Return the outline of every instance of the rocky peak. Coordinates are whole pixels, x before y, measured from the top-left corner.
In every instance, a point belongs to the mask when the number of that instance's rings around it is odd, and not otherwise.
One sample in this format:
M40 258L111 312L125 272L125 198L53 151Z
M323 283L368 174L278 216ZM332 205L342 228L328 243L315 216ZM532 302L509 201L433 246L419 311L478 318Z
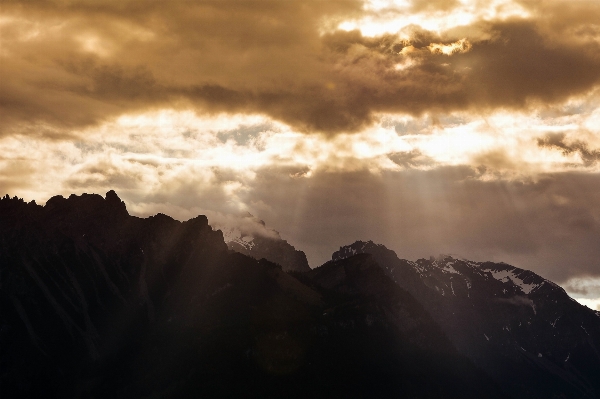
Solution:
M80 218L99 218L120 219L129 216L125 204L113 190L106 193L106 199L98 194L90 194L84 193L79 196L72 193L67 199L60 195L50 198L46 203L45 210L48 215L56 214L65 215L71 215Z
M257 218L249 213L239 216L228 215L219 219L211 220L211 225L217 229L222 231L225 242L231 250L241 253L256 259L260 259L264 258L272 262L280 265L284 271L309 271L310 269L305 253L297 249L281 237L279 232L266 226L265 222Z
M370 240L365 242L359 240L351 244L346 246L342 246L339 250L333 253L332 258L335 261L343 259L348 258L357 254L367 253L370 254L377 254L381 256L392 257L398 257L394 251L390 250L382 244L377 244Z

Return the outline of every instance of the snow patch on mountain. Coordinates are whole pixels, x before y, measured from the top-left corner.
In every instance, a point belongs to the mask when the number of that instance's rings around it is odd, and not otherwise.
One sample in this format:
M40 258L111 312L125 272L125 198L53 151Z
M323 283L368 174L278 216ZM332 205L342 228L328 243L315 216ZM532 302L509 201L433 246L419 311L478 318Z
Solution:
M452 274L460 274L453 266L455 262L453 261L446 263L440 267L442 271Z
M255 246L254 237L250 235L246 235L237 228L221 228L220 230L222 231L225 243L228 244L233 242L239 244L244 248L250 250Z
M487 269L495 279L504 283L510 282L514 284L520 288L523 293L529 294L535 289L542 285L543 282L538 284L534 283L526 283L523 278L520 277L523 271L519 272L515 267L511 269L502 269L498 270L492 269Z
M424 265L415 262L409 261L408 260L408 264L413 267L413 268L422 278L425 274L426 276L426 269Z
M265 222L261 220L249 213L239 215L223 214L210 214L208 217L213 228L222 231L223 238L229 249L257 259L264 258L272 262L280 265L284 271L294 270L297 271L306 271L310 270L305 253L295 249L292 245L282 238L276 230L266 227Z

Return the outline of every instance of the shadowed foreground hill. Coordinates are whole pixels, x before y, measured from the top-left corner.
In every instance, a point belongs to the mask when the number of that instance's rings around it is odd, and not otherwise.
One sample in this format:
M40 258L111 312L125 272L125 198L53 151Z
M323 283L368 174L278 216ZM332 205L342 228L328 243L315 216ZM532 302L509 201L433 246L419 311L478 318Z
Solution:
M112 191L105 194L51 198L44 207L7 196L0 201L0 391L3 397L102 397L121 398L144 397L342 397L489 398L502 397L494 383L456 350L422 306L407 292L393 283L367 254L329 263L311 272L288 274L272 262L255 260L227 249L221 231L213 231L203 215L183 223L161 214L144 219L130 216L120 198Z

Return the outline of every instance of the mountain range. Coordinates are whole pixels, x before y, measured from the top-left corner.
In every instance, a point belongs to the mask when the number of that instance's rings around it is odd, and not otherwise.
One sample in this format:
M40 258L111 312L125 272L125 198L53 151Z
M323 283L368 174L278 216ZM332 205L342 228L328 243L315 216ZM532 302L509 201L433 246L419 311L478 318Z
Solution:
M256 397L423 398L600 398L600 314L575 302L559 286L533 273L503 263L475 262L445 256L408 262L380 244L359 241L339 249L326 264L310 270L305 256L272 230L260 235L243 229L218 230L203 215L181 223L161 213L147 218L132 217L114 190L104 196L89 194L53 197L43 206L6 196L0 200L0 393L6 398L106 398Z
M442 328L458 350L505 387L506 391L513 397L598 397L600 389L600 313L583 306L568 296L562 288L530 271L517 268L504 263L476 262L443 256L421 259L414 262L398 258L394 252L382 245L358 241L333 253L333 260L345 259L364 253L370 254L392 280L416 298Z

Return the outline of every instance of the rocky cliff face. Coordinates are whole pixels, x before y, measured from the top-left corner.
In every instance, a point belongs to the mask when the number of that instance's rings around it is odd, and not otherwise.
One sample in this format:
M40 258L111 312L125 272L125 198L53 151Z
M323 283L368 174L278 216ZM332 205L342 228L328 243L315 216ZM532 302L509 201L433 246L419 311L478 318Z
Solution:
M456 347L507 389L512 396L522 398L550 398L554 397L589 398L600 398L600 313L584 307L569 297L562 288L532 272L501 263L475 262L444 256L414 261L399 259L394 252L381 245L360 241L342 248L332 255L334 260L349 258L358 254L370 254L392 280L414 296L427 310L448 336Z
M105 196L89 195L51 198L44 207L7 196L0 201L0 391L3 397L109 397L113 398L154 397L176 398L185 397L378 397L489 398L502 397L497 385L455 349L436 323L412 295L393 283L367 254L337 261L307 273L286 273L275 263L257 260L228 250L221 232L212 229L203 215L182 223L162 214L143 219L131 216L113 191Z

